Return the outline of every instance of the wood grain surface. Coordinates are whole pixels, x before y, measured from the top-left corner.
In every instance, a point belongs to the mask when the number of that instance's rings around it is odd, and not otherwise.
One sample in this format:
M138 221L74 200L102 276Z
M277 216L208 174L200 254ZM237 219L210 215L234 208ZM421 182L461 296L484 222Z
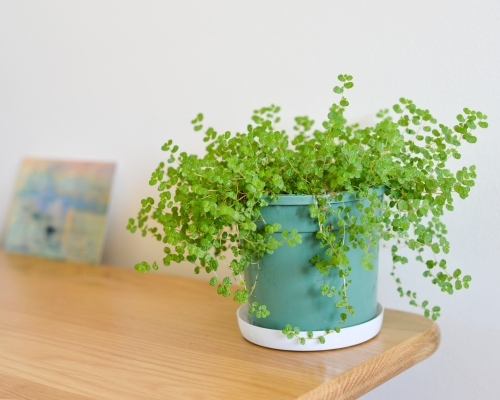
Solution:
M142 275L125 268L68 263L0 252L0 399L223 399L227 398L250 399L349 399L358 397L429 356L438 348L440 336L436 323L417 315L386 309L382 332L372 340L350 348L320 352L288 352L263 348L247 342L239 332L235 313L239 305L218 295L206 282L155 273Z

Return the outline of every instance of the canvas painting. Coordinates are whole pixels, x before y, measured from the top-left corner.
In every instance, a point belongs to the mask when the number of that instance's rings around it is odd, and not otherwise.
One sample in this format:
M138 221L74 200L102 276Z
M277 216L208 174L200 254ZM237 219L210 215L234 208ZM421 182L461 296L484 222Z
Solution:
M91 263L100 263L105 236L106 218L115 164L109 163L58 161L39 159L25 159L22 164L7 225L4 247L8 251L41 256L50 258Z

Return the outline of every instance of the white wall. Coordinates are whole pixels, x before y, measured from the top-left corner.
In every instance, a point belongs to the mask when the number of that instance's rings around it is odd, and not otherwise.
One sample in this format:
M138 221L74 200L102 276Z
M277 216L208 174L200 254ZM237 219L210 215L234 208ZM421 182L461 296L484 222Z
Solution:
M500 334L500 321L497 303L500 278L498 234L499 212L496 203L499 193L498 135L500 98L500 3L491 0L347 1L147 1L0 1L0 200L0 228L5 224L18 166L25 155L92 160L117 161L118 167L112 198L104 263L130 267L143 258L152 259L163 253L160 246L124 231L128 217L135 215L141 198L150 190L147 182L152 171L163 156L160 146L171 137L187 152L202 152L200 137L191 132L189 120L201 110L212 125L220 130L244 128L253 109L273 102L283 106L283 120L291 121L294 115L308 114L320 121L333 97L332 88L339 73L354 74L356 87L350 94L352 120L372 122L375 111L392 105L402 95L410 98L450 125L463 106L479 109L489 115L490 130L483 131L477 145L464 149L466 162L477 164L479 178L470 198L447 217L452 245L449 263L473 274L472 289L450 297L422 284L420 266L410 265L411 278L422 296L443 306L441 347L435 355L372 392L366 398L448 399L497 398L500 350L496 340ZM388 308L409 309L398 297L388 272L388 252L383 253L379 300ZM191 273L192 267L170 267L171 273Z

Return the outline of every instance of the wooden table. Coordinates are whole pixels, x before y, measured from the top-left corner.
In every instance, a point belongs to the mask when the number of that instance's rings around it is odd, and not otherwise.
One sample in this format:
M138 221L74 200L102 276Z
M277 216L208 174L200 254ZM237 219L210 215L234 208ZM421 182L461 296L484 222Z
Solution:
M192 399L275 399L286 398L317 399L357 398L432 354L438 346L440 335L437 325L424 317L403 312L387 310L382 330L378 336L363 344L345 349L320 352L287 352L263 348L247 342L239 333L235 314L238 304L217 295L206 282L154 273L144 275L119 267L83 265L8 254L0 252L0 399L168 399L173 398Z

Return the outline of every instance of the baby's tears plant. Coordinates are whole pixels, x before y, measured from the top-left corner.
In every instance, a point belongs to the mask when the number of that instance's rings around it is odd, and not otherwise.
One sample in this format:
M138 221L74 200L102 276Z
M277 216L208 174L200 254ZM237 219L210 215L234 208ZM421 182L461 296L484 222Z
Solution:
M455 200L467 198L476 177L476 166L464 166L452 171L449 160L461 158L460 145L476 143L475 130L488 127L486 114L464 108L453 127L439 123L429 110L417 107L411 100L403 98L390 110L379 111L376 125L365 127L347 123L343 113L350 103L343 94L354 86L351 75L340 75L333 90L341 99L332 105L322 126L313 130L314 122L306 116L295 117L294 135L278 128L280 108L274 105L255 110L244 132L217 132L214 128L203 129L203 115L199 114L191 121L196 132L204 131L207 152L202 156L185 153L171 139L161 147L168 155L166 163L161 162L151 175L149 184L158 188L157 196L144 198L136 219L129 219L128 230L153 237L164 245L163 265L188 261L194 265L194 274L206 273L210 284L216 288L217 293L240 303L249 303L249 311L264 319L273 310L249 299L258 279L247 287L243 277L243 270L280 246L293 246L302 240L296 230L283 232L280 241L273 235L281 226L263 221L261 209L282 195L291 194L313 195L316 201L310 208L310 216L318 221L317 240L325 250L310 260L320 274L326 275L333 270L344 280L341 288L330 287L326 281L321 290L322 295L332 297L332 306L342 309L340 323L324 333L336 332L349 315L355 312L348 300L350 272L353 268L372 269L370 246L377 246L381 239L391 244L394 278L401 296L408 296L411 305L421 308L425 316L436 320L440 314L439 306L430 307L427 300L419 302L413 289L404 289L396 271L396 265L409 263L404 247L414 251L415 259L423 265L419 274L448 294L469 287L471 277L457 268L448 267L445 257L450 249L446 228L441 219L445 211L453 211ZM353 217L348 206L333 210L327 199L341 200L345 193L354 193L358 199L368 199L368 206L358 205L362 217ZM366 253L361 266L351 264L347 253L352 248L362 248ZM312 332L300 338L300 329L287 324L282 332L290 338L299 337L301 344L312 337ZM158 263L142 261L134 267L141 272L158 269ZM336 213L338 228L335 233L327 222L331 213ZM385 195L382 202L371 189L385 187ZM228 265L230 276L219 276L220 265ZM323 335L315 339L323 343Z

